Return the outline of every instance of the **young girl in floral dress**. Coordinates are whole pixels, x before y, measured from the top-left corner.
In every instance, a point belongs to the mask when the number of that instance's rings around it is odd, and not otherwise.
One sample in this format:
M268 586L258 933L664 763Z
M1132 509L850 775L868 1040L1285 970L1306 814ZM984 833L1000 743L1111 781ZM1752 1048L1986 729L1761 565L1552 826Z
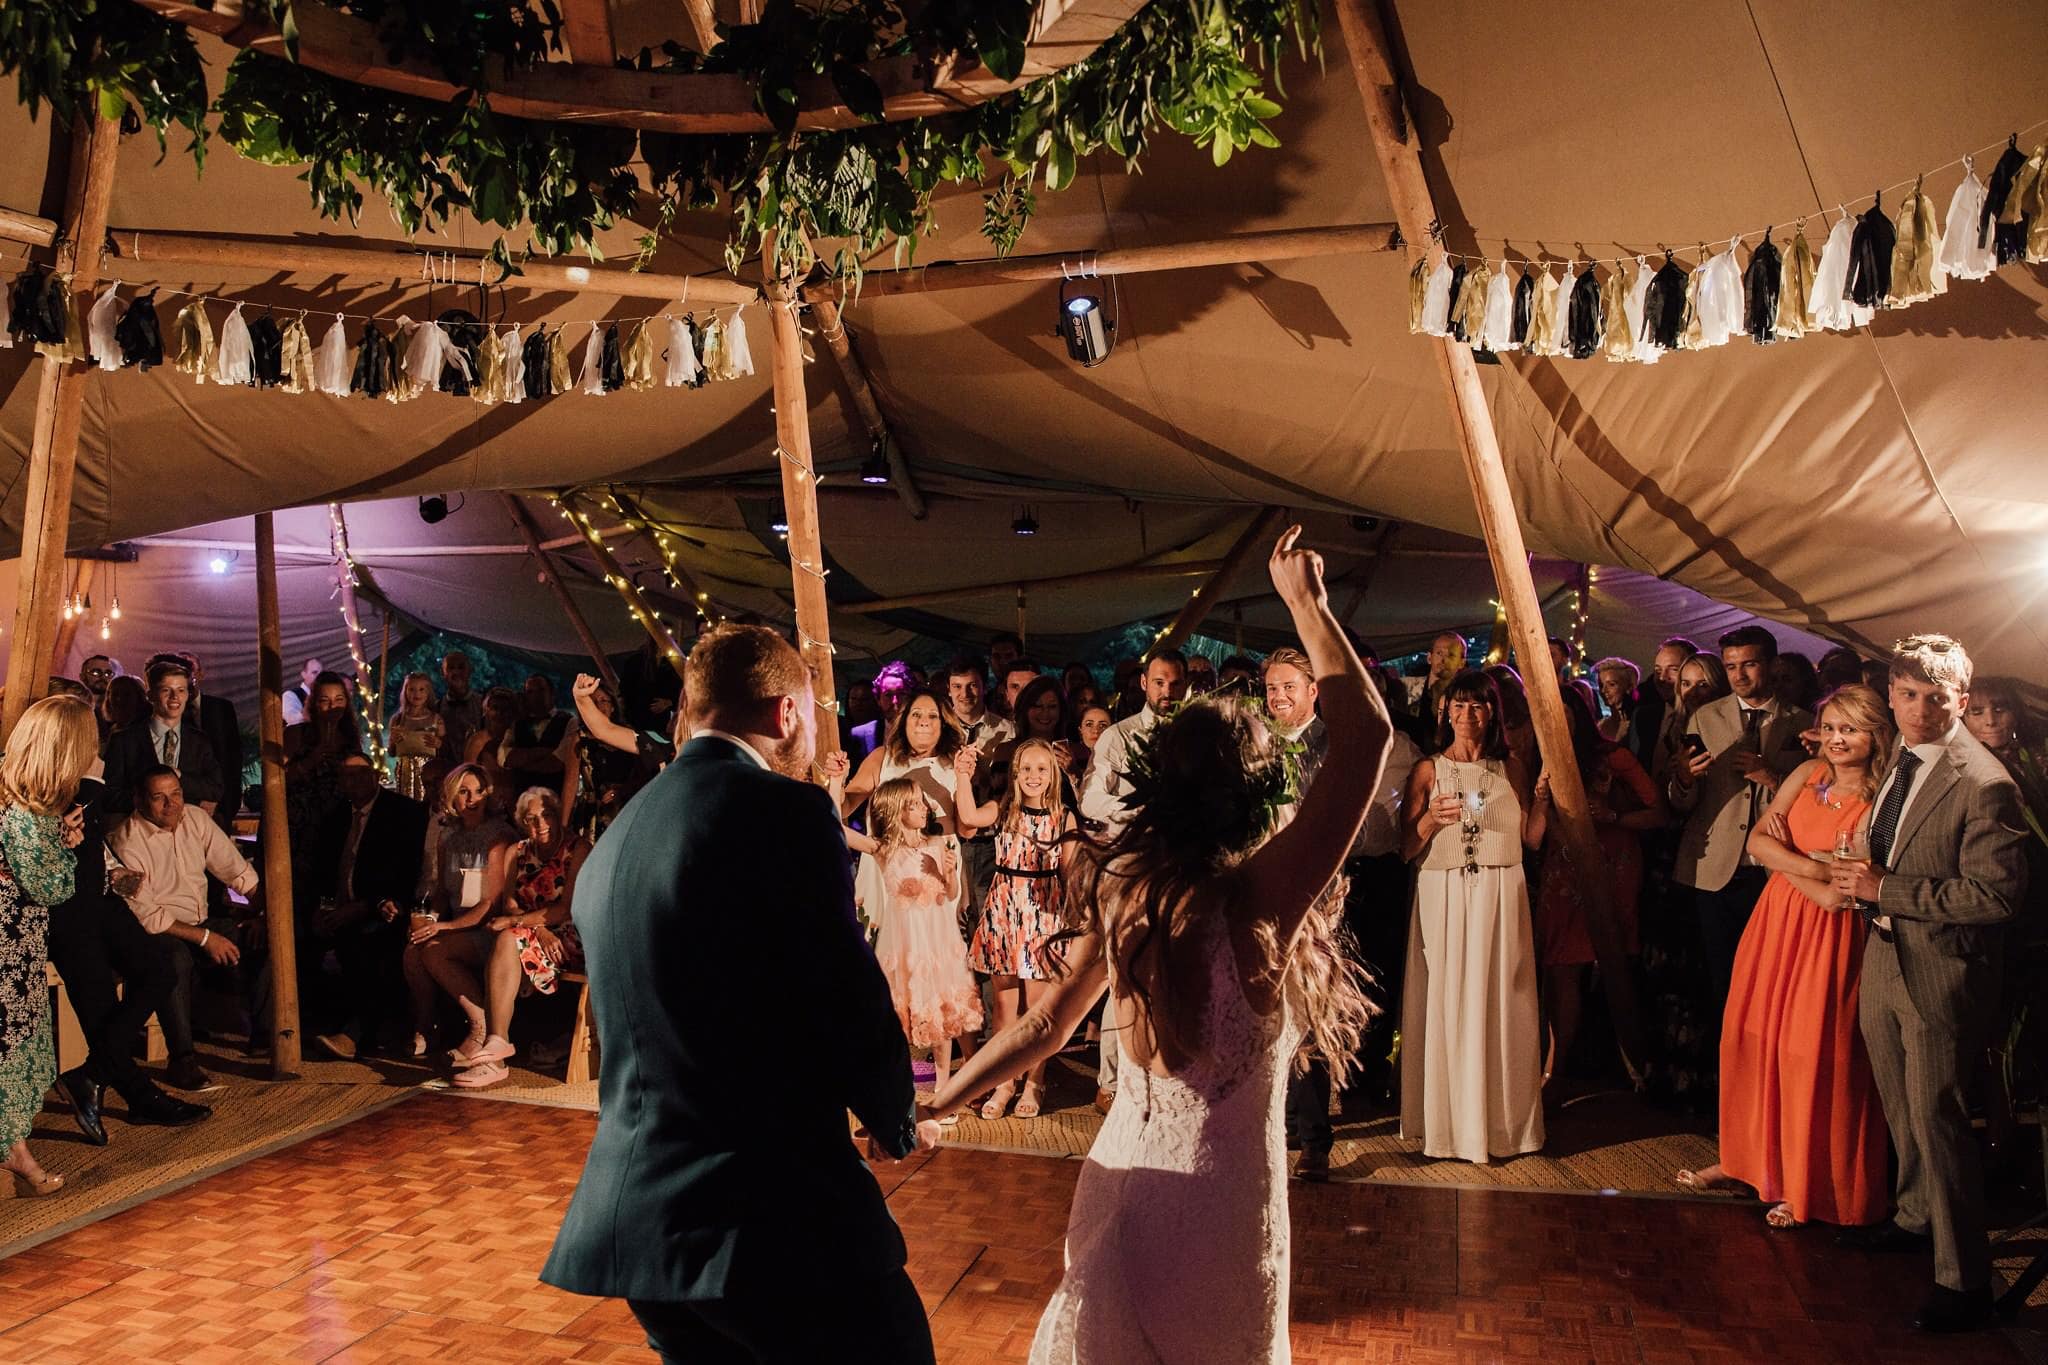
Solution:
M878 785L869 802L874 854L856 889L856 899L868 919L879 926L874 952L889 984L903 1030L912 1047L931 1047L939 1086L950 1076L953 1039L979 1030L983 1015L977 985L967 968L957 926L961 879L960 861L952 840L936 833L931 809L916 781L898 777Z
M1000 802L974 803L970 782L979 756L969 746L956 755L958 824L965 830L995 825L995 874L968 952L968 966L992 977L996 1031L1008 1028L1049 986L1052 973L1046 954L1047 943L1061 928L1061 839L1076 828L1076 818L1063 801L1060 759L1051 743L1036 738L1019 744L1011 756L1007 791ZM1030 1069L1014 1111L1019 1118L1035 1118L1041 1110L1044 1063ZM1017 1092L1012 1078L998 1085L980 1111L984 1119L1000 1118Z

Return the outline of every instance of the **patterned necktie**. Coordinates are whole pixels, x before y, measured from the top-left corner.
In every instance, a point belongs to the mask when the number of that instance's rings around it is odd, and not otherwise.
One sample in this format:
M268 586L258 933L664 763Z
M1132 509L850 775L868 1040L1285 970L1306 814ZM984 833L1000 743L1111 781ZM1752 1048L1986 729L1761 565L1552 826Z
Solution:
M1913 783L1914 774L1923 761L1910 748L1900 752L1896 770L1896 776L1871 825L1869 843L1872 862L1879 867L1888 867L1897 828Z
M174 729L165 730L162 742L162 762L167 766L176 768L178 764L178 731Z
M1765 713L1761 708L1743 707L1741 713L1743 728L1743 744L1754 752L1761 753L1760 736ZM1755 782L1746 782L1747 816L1744 829L1752 829L1757 825L1763 804L1763 789ZM1749 854L1745 844L1741 860L1744 866L1758 866L1753 856Z

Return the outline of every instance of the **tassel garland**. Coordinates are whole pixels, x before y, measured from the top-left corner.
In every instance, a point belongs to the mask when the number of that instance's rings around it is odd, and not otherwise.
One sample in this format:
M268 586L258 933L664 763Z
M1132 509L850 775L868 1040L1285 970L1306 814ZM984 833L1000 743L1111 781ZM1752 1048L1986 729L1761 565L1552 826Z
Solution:
M655 355L651 328L647 320L643 320L634 324L621 350L622 379L625 386L636 391L645 391L655 386Z
M1685 322L1688 292L1688 273L1679 268L1667 251L1665 262L1650 279L1644 305L1644 334L1661 350L1679 350Z
M174 321L173 334L177 355L174 367L202 382L212 374L215 348L214 338L203 300L194 300L181 310Z
M1886 308L1900 308L1947 291L1947 275L1941 259L1943 246L1936 220L1935 210L1922 185L1918 183L1902 205L1895 226L1895 244L1890 269L1890 286L1883 301Z
M303 315L286 324L281 336L280 357L281 384L287 393L298 394L319 391L315 379L313 353Z
M671 318L667 321L667 344L664 352L667 366L665 383L669 387L687 386L700 388L705 378L698 362L693 329L688 320Z
M1755 344L1766 345L1775 341L1780 292L1783 276L1783 263L1780 251L1771 240L1768 231L1753 253L1743 279L1745 296L1744 329Z
M1417 260L1408 277L1408 308L1409 330L1411 334L1421 332L1430 278L1428 259L1426 255Z
M248 325L243 317L244 305L237 303L222 327L214 358L213 380L222 386L251 384L254 378L252 341Z
M116 335L119 284L115 283L102 292L90 311L87 324L88 352L90 358L101 370L110 371L119 369L124 362Z
M1479 335L1479 345L1497 353L1517 349L1512 334L1514 286L1508 280L1506 265L1504 261L1489 280L1487 285Z
M154 303L156 290L152 289L132 299L115 326L115 337L121 353L121 363L125 366L136 366L145 371L164 363L165 353L159 317Z
M1425 334L1441 337L1449 335L1449 317L1452 286L1455 273L1449 258L1441 258L1430 274L1421 315L1420 330Z
M282 334L273 317L267 313L250 326L252 382L258 387L268 388L277 386L283 382Z
M1848 297L1860 307L1871 311L1883 304L1891 289L1891 268L1896 236L1892 223L1882 210L1881 203L1874 197L1872 207L1858 219L1852 237L1850 251L1850 268L1846 286Z
M1798 338L1806 334L1815 275L1814 259L1802 222L1784 255L1775 332L1780 339Z
M338 312L324 335L314 358L314 380L319 391L330 396L345 397L351 392L352 367L350 362L343 319Z

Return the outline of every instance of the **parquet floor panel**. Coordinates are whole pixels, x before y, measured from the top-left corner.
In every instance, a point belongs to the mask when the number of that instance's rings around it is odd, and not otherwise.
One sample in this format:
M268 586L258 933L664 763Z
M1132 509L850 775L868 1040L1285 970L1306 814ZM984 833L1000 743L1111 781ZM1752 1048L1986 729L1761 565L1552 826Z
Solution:
M427 1093L81 1228L0 1262L0 1362L18 1362L392 1362L653 1361L625 1304L562 1294L535 1279L580 1171L596 1119L576 1109L497 1104ZM1916 1339L1901 1322L1924 1290L1925 1262L1844 1252L1824 1229L1767 1230L1756 1207L1725 1201L1530 1193L1480 1187L1345 1183L1290 1189L1294 1233L1291 1337L1296 1365L1440 1365L1548 1361L1590 1365L1956 1365L2019 1365L2014 1341L2039 1344L2040 1309L2015 1337L1993 1332L1962 1342ZM1024 1362L1039 1314L1060 1279L1066 1214L1083 1164L1073 1160L950 1148L875 1172L906 1235L909 1273L929 1313L940 1360L948 1365Z

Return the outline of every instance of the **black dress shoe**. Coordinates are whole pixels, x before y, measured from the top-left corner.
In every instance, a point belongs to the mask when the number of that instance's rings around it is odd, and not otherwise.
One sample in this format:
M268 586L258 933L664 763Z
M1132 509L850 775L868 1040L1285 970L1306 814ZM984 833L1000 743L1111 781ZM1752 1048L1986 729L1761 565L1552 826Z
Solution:
M215 1090L223 1088L204 1072L193 1056L188 1055L171 1059L166 1069L165 1078L170 1086L181 1091L194 1092Z
M1937 1284L1911 1324L1916 1330L1940 1334L1959 1333L1979 1330L1991 1325L1995 1317L1995 1298L1988 1287L1975 1291L1956 1291Z
M1327 1183L1330 1178L1330 1153L1327 1149L1305 1148L1301 1152L1294 1173L1296 1178L1309 1183Z
M211 1116L211 1107L180 1100L152 1087L151 1091L129 1098L126 1118L130 1124L180 1127L192 1124Z
M75 1121L88 1142L96 1146L106 1146L109 1140L102 1120L101 1105L105 1088L85 1074L82 1068L61 1073L59 1083L73 1106Z
M1836 1237L1837 1244L1852 1249L1883 1253L1902 1253L1927 1251L1931 1246L1931 1237L1928 1233L1911 1232L1890 1220L1883 1223L1843 1229Z

